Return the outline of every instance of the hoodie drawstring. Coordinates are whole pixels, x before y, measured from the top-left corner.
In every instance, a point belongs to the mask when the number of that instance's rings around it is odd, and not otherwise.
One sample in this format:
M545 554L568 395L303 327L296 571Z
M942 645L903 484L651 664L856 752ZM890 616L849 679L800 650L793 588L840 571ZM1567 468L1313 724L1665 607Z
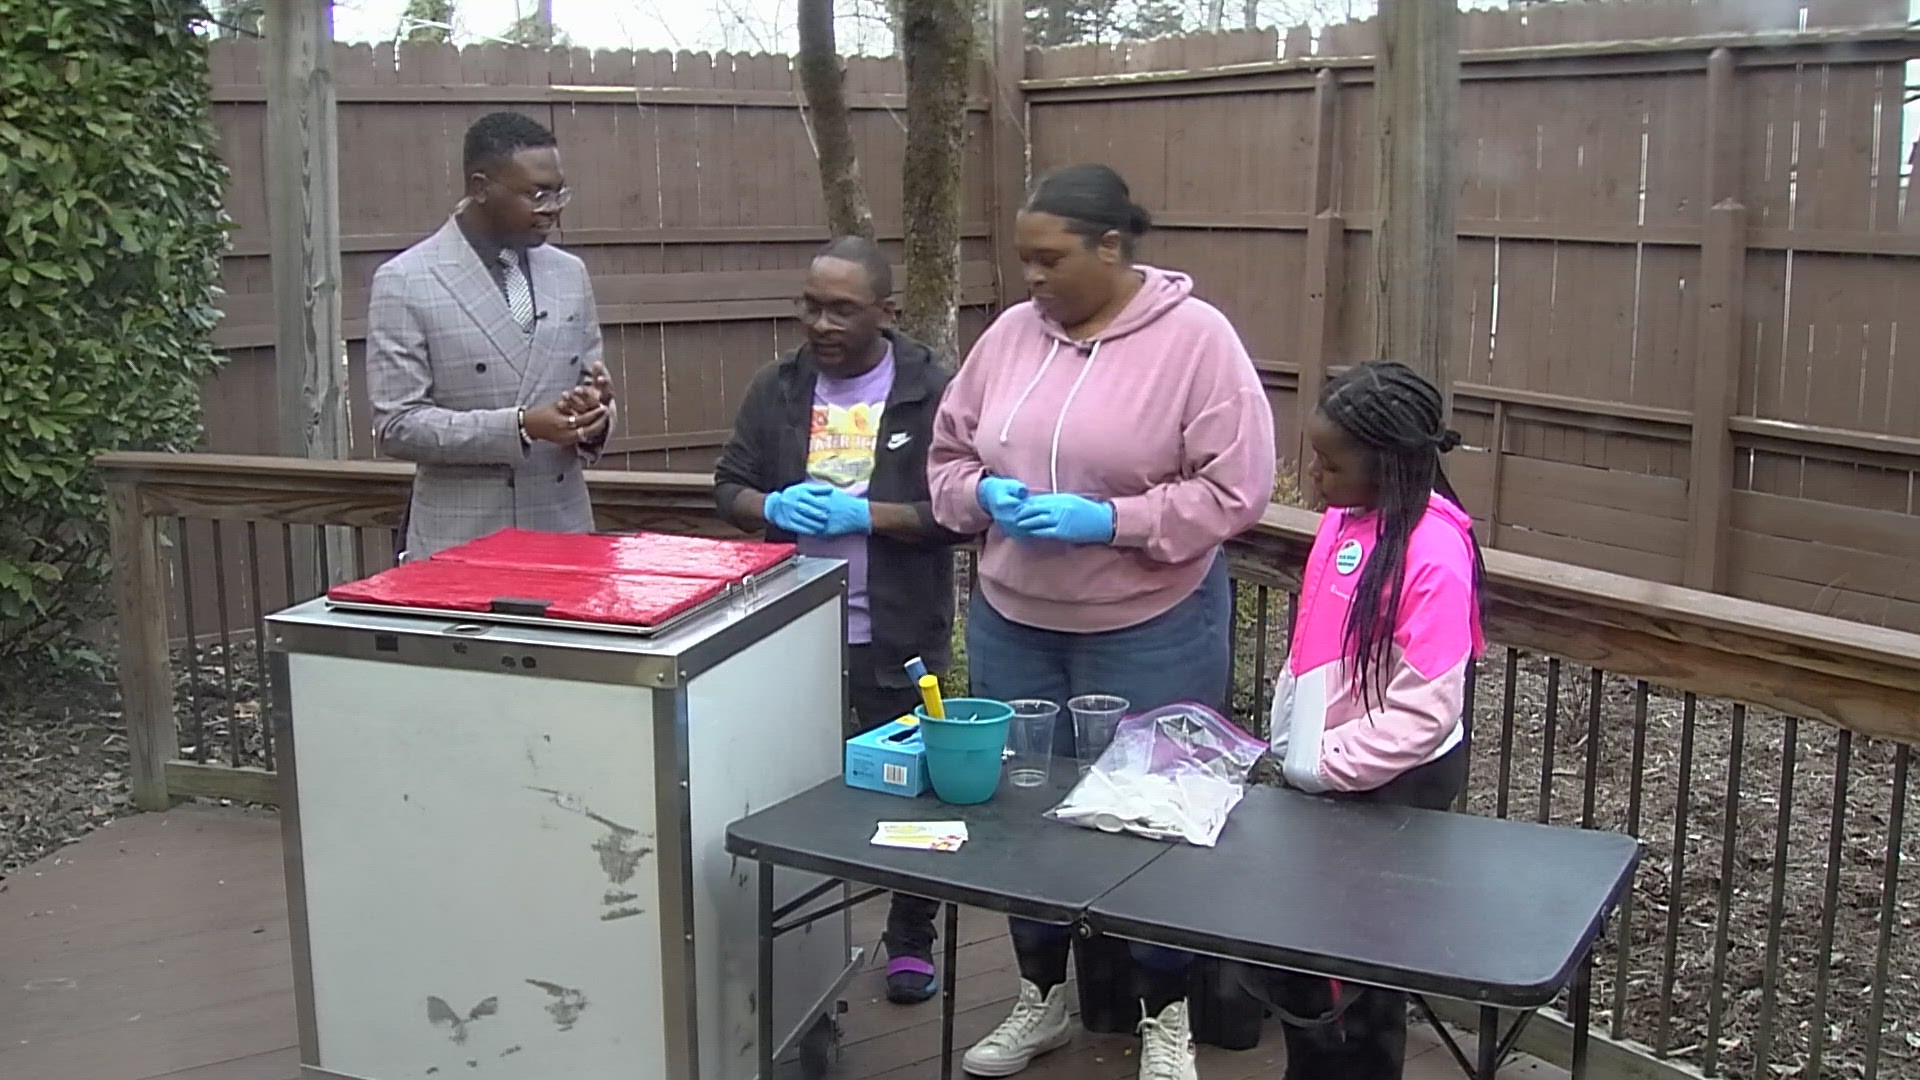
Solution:
M1061 491L1057 473L1058 457L1061 434L1066 416L1100 349L1101 342L1096 340L1092 346L1083 365L1082 371L1078 375L1061 407L1052 436L1049 459L1049 475L1050 491L1055 492Z
M1003 446L1007 443L1011 426L1020 411L1049 369L1060 347L1059 339L1055 338L1043 364L1018 399L1006 418L999 436L999 443Z

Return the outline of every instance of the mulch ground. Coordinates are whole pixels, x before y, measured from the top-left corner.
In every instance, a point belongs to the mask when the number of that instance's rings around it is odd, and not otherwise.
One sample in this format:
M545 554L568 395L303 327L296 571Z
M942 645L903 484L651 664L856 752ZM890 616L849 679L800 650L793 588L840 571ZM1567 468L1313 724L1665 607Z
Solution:
M1752 1076L1756 1051L1766 1047L1772 1077L1809 1076L1817 1040L1822 1076L1864 1076L1877 1016L1881 1077L1920 1079L1920 821L1908 812L1889 924L1885 922L1888 839L1895 787L1895 749L1809 722L1796 725L1783 861L1778 863L1787 720L1749 710L1736 746L1734 708L1723 702L1696 703L1689 749L1684 699L1656 692L1647 699L1644 726L1637 724L1634 684L1606 678L1595 739L1590 723L1588 671L1561 666L1551 742L1547 739L1549 665L1534 656L1520 660L1508 725L1504 651L1495 651L1480 668L1470 801L1473 812L1495 814L1504 794L1509 817L1539 819L1546 748L1552 746L1545 816L1554 823L1626 830L1636 820L1646 851L1627 914L1626 1011L1616 1016L1620 934L1617 922L1595 964L1597 1027L1664 1050L1679 1061L1732 1076ZM0 879L127 812L125 742L113 686L84 683L0 697ZM218 648L202 650L199 670L177 674L184 754L230 761L236 741L247 764L263 763L258 661L249 647L236 647L230 666ZM1739 798L1728 851L1727 781L1736 756L1740 766ZM1834 830L1835 777L1847 741L1843 819ZM1241 657L1242 706L1251 707L1251 656ZM1873 989L1882 963L1886 974L1880 999ZM1502 741L1511 743L1502 786ZM1594 779L1591 810L1586 797L1589 770ZM1635 728L1642 730L1637 770Z
M55 687L0 690L0 890L17 870L131 811L127 781L127 744L120 719L118 688L87 679Z
M128 790L128 752L117 685L108 680L72 679L58 685L0 690L0 889L14 872L133 811ZM266 763L260 712L260 670L251 644L236 645L230 670L218 645L201 650L198 669L178 664L174 678L183 757L199 758L202 744L211 760L231 763L237 737L244 764L260 766Z

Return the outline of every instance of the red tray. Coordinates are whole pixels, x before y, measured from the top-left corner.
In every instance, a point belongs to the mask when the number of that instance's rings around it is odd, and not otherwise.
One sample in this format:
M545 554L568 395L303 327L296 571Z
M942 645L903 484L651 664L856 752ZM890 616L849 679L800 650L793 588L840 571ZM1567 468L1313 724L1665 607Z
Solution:
M623 535L552 533L515 529L507 529L433 555L433 560L508 568L525 567L602 572L635 573L716 580L734 583L764 572L793 557L795 545L646 533Z
M717 579L520 567L503 568L432 559L404 564L370 578L330 588L327 599L336 603L422 610L484 613L511 617L655 629L724 592L728 583Z

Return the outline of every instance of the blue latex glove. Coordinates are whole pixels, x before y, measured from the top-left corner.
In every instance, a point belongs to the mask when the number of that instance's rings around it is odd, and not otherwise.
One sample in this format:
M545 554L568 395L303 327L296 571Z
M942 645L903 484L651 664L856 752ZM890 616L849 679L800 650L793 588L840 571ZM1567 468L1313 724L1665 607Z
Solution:
M821 485L826 491L825 506L827 515L822 535L830 537L870 534L873 530L869 500L828 485Z
M789 533L801 536L816 537L826 535L825 531L829 517L827 493L833 489L821 484L798 484L766 495L763 507L763 517L772 525Z
M1017 518L1029 495L1027 487L1019 481L1004 477L988 476L979 481L976 494L979 504L1003 530L1012 535L1021 536L1027 535L1017 527Z
M1076 544L1107 544L1113 540L1115 531L1114 510L1110 504L1097 502L1075 494L1053 493L1029 497L1019 511L1016 523L1024 535Z

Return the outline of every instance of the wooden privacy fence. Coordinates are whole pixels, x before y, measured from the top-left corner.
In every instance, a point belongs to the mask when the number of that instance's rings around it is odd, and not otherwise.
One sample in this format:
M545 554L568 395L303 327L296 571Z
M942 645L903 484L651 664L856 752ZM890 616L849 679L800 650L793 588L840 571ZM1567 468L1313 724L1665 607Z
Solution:
M1907 0L1652 0L1544 6L1463 16L1459 229L1453 370L1458 422L1470 446L1450 461L1489 546L1905 629L1920 630L1920 320L1920 201L1901 177L1920 132L1902 129L1907 60L1920 55L1920 31L1907 25ZM1159 221L1142 257L1193 273L1198 291L1231 315L1269 378L1285 457L1301 458L1300 425L1330 367L1372 355L1373 108L1370 22L1306 31L1075 48L1029 54L1025 83L1034 170L1094 159L1116 165Z
M829 237L798 84L786 56L385 44L334 46L332 60L338 99L342 268L354 457L372 458L363 359L367 289L377 266L442 225L462 193L461 138L471 122L498 109L525 112L556 132L573 197L556 242L587 261L606 338L606 360L623 395L621 422L610 443L612 467L709 469L748 381L757 369L800 340L791 305L810 255ZM225 206L237 229L223 268L224 317L215 342L230 361L204 391L209 450L249 453L277 452L267 175L265 46L224 40L212 46L212 95L221 155L232 173ZM881 238L897 253L902 220L899 171L904 142L904 80L898 61L855 59L848 64L852 124ZM990 245L992 213L985 156L971 156L963 196L963 328L970 340L998 299ZM978 91L970 104L970 129L984 143L987 99Z
M1905 62L1920 52L1903 0L1636 0L1465 14L1454 403L1469 445L1452 463L1489 546L1919 631L1920 324L1920 206L1902 177L1917 134L1902 128ZM459 136L484 110L526 110L558 131L576 191L562 242L589 261L624 405L613 467L706 471L754 369L798 340L788 301L827 223L788 58L405 45L336 47L353 454L371 456L361 336L371 269L444 220L459 189ZM1330 367L1371 354L1371 24L1021 52L1019 38L995 38L995 68L976 79L965 198L964 333L1022 293L1006 230L1023 191L1027 149L1035 172L1082 159L1114 162L1161 221L1145 257L1193 273L1202 294L1228 311L1259 361L1280 420L1278 455L1300 460L1300 420ZM219 343L231 359L205 393L209 451L274 452L273 337L265 191L265 95L258 44L219 42L213 51L213 93L236 230ZM896 61L849 60L853 128L883 239L899 237L902 78ZM241 624L254 617L238 577L215 581L205 558L187 572ZM196 526L187 547L203 551L224 539ZM277 568L287 554L263 537L260 557Z
M1918 133L1902 129L1903 63L1920 52L1903 0L1627 0L1464 15L1462 182L1454 370L1458 423L1471 443L1451 463L1490 546L1900 628L1920 631L1920 324L1920 207L1901 175ZM791 62L783 57L389 45L338 47L342 233L355 457L371 457L361 345L366 285L376 265L441 223L459 192L459 135L484 111L515 107L557 130L577 195L561 241L589 262L625 407L610 466L706 470L753 370L798 339L788 303L807 257L827 232ZM1120 167L1161 222L1145 257L1185 270L1232 316L1260 363L1280 420L1278 455L1300 459L1299 421L1330 367L1372 354L1371 23L1029 52L1002 32L974 89L965 197L963 330L970 340L994 308L1022 296L1006 233L1031 168L1100 159ZM231 361L206 389L209 450L250 453L276 449L260 45L216 43L212 89L236 228L219 343ZM883 239L899 237L903 80L896 61L849 61L854 130ZM201 607L251 621L244 582L192 565ZM277 575L287 554L266 537L260 555ZM205 544L241 542L196 525Z
M608 364L621 397L620 425L610 437L607 467L709 470L756 370L802 340L792 307L811 255L829 238L813 152L790 59L783 56L386 44L333 47L332 61L338 99L342 281L353 458L374 458L364 366L366 299L375 268L443 224L463 190L462 135L473 120L500 109L526 113L555 131L574 196L556 242L584 259L592 276ZM236 231L222 271L224 317L214 340L229 362L203 389L207 450L237 453L278 453L267 133L266 47L259 43L222 41L212 45L211 88L220 152L232 174L225 201ZM904 143L904 80L898 61L854 59L847 65L851 118L881 241L897 258L903 213L898 177ZM988 154L970 155L963 191L962 337L970 343L998 301L992 222L1012 219L991 203ZM235 626L251 626L258 612L239 564L208 557L183 562L196 603L174 608L173 636L181 640L213 625L215 609ZM269 596L312 562L309 544L197 523L187 527L188 549L248 551L267 573ZM979 86L968 104L971 137L986 142L987 97Z
M1481 664L1467 708L1474 718L1472 811L1630 832L1649 846L1640 879L1597 966L1597 1018L1615 1040L1596 1050L1596 1076L1669 1076L1649 1060L1672 1055L1735 1075L1766 1075L1756 1061L1823 1075L1820 1060L1869 1076L1920 1076L1906 1048L1920 1010L1920 942L1910 932L1920 888L1920 831L1905 828L1911 748L1920 742L1920 636L1495 551L1488 554L1487 629L1498 646ZM259 612L317 596L323 574L289 564L283 582L269 581L250 549L263 537L312 539L328 525L352 530L358 573L380 570L411 479L407 464L188 455L111 454L100 462L112 498L121 667L136 801L151 808L188 796L274 802L272 730L262 714L266 668L246 625L202 608L197 626L209 648L171 651L168 612L194 604L181 570L188 559L234 565ZM1312 513L1274 506L1257 528L1229 545L1239 617L1235 648L1236 718L1262 731L1273 674L1285 651L1299 574L1316 525ZM598 471L588 478L602 527L725 535L703 475ZM177 544L188 524L219 522L246 540L220 550ZM1564 1061L1569 1046L1564 1025L1537 1022L1524 1049Z

